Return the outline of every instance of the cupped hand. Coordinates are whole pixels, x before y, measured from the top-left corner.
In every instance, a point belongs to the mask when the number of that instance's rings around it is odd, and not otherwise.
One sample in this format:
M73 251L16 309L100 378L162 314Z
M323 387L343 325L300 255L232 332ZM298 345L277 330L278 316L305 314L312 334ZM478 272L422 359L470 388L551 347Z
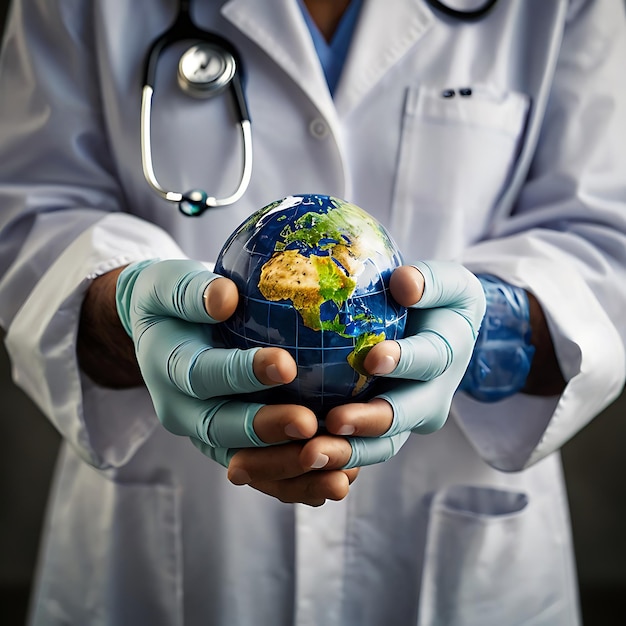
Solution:
M477 278L462 266L451 262L432 261L398 268L391 277L390 288L393 296L400 304L409 307L405 338L395 341L385 341L373 347L363 363L369 373L386 378L387 389L367 403L352 403L333 408L326 417L326 428L331 434L347 436L352 448L351 458L344 467L348 468L383 462L397 453L411 433L428 434L441 428L447 419L452 399L470 360L485 309L484 292Z
M325 425L328 435L319 435L304 443L291 443L264 449L249 449L236 452L229 466L229 477L235 484L246 484L287 502L303 502L316 506L328 499L343 499L357 475L353 472L362 466L382 462L394 456L413 432L424 434L437 430L445 423L452 399L470 359L485 308L484 293L476 277L460 265L442 262L431 262L399 268L392 276L390 286L394 299L410 309L405 339L386 341L374 346L365 359L364 366L371 373L388 379L388 388L367 403L350 403L333 408L326 416Z
M221 348L215 324L231 315L239 299L234 283L209 271L203 263L186 259L161 261L151 260L133 264L124 269L118 277L116 293L117 311L123 326L134 342L138 363L159 419L165 428L176 435L187 436L200 443L208 456L227 466L235 448L257 447L313 437L318 428L314 414L303 407L288 404L268 409L261 404L246 401L245 394L292 381L298 371L290 354L279 348L243 350Z
M359 473L359 468L343 469L353 453L350 444L345 438L326 435L319 435L305 442L295 442L259 449L248 448L237 451L233 451L228 469L228 477L235 485L248 485L257 490L287 503L302 503L312 506L320 506L327 500L341 500L348 494L350 486ZM196 440L194 443L204 452L206 445ZM276 408L268 405L265 409L270 413ZM303 406L298 408L306 411Z

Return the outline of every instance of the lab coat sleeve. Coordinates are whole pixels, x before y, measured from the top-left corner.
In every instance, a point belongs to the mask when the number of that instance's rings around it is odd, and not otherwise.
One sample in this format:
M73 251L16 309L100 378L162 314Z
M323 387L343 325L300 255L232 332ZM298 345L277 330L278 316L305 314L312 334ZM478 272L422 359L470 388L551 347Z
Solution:
M544 310L567 387L559 398L542 398L519 395L494 404L477 403L463 394L457 394L454 411L461 426L484 459L493 466L508 472L523 469L559 448L617 397L623 388L625 375L626 305L626 139L626 20L623 2L575 2L571 6L538 144L525 183L510 215L496 222L491 238L470 248L462 260L475 273L491 273L534 294Z
M124 203L102 125L96 80L90 80L96 70L91 49L89 3L15 0L8 24L0 68L0 297L0 324L6 331L6 342L16 383L23 388L66 439L86 461L102 469L123 466L157 425L145 388L112 392L98 387L81 374L76 360L75 341L82 298L92 278L136 259L185 256L167 233L124 212Z

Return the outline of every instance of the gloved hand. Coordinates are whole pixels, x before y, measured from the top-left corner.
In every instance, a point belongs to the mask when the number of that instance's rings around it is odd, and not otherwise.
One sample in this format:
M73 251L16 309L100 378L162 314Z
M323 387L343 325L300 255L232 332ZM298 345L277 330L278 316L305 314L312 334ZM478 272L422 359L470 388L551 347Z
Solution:
M394 342L383 342L373 347L364 364L376 363L374 373L385 376L391 383L388 388L367 404L342 405L330 411L326 419L327 427L332 434L347 435L353 428L356 435L365 434L369 436L347 436L353 452L345 468L359 467L384 461L396 454L412 432L424 434L438 430L446 422L453 396L463 377L471 357L485 310L485 298L482 286L476 276L460 265L449 262L431 261L414 265L424 277L423 294L420 299L401 303L410 307L405 338ZM375 436L376 420L370 416L381 409L392 416L390 427L380 436ZM400 271L396 270L392 278L392 293L394 289L393 280ZM367 425L370 418L375 425Z
M264 382L287 382L296 375L296 368L289 354L274 347L242 351L215 347L214 326L215 320L207 313L203 297L209 285L219 276L207 270L204 264L191 260L149 260L130 265L122 271L117 281L116 298L117 311L124 328L133 340L139 365L159 419L169 432L189 437L204 453L226 467L237 448L258 447L269 445L258 436L253 423L263 405L241 401L230 396L268 388L255 376L255 363L268 371ZM284 432L286 421L281 422L279 408L273 417L274 423L264 430L271 433L278 426L284 430L269 436L271 443L292 439ZM317 426L313 414L304 417L295 432L298 439L313 435ZM283 352L286 358L282 362L270 359L267 365L263 363L260 350L273 355Z

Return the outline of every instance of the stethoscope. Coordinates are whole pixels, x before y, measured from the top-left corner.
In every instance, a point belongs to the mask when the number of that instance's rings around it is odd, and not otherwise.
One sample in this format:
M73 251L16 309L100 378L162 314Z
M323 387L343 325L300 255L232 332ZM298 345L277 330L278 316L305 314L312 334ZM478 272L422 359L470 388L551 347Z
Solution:
M179 0L179 10L173 25L153 42L146 58L141 109L141 150L143 173L150 187L165 200L178 204L180 211L187 216L200 216L206 209L225 206L235 203L243 196L249 184L252 170L252 144L250 119L244 89L244 71L240 56L234 46L219 35L202 30L195 25L190 14L191 0ZM186 192L168 191L159 182L155 174L152 157L151 135L152 103L158 61L162 52L170 46L185 41L193 41L192 45L182 54L178 66L178 83L183 91L196 98L209 98L229 90L232 95L243 140L243 166L238 186L230 196L220 198L210 196L203 190L197 189Z
M152 189L165 200L176 204L185 216L200 216L206 209L233 205L244 195L250 182L252 170L252 148L251 125L244 89L245 74L241 59L235 47L221 36L201 29L194 24L190 14L191 0L179 0L178 14L173 24L153 42L146 57L141 106L141 154L144 177ZM154 170L151 139L152 115L152 102L155 86L156 70L161 53L169 46L189 40L192 45L181 55L178 66L178 84L185 93L197 98L209 98L229 90L232 94L243 141L243 164L238 186L231 195L222 198L210 197L206 191L199 189L183 192L167 190L160 184ZM498 0L488 0L475 10L459 10L451 8L439 0L426 0L432 8L450 17L464 21L476 21L484 17L495 5Z

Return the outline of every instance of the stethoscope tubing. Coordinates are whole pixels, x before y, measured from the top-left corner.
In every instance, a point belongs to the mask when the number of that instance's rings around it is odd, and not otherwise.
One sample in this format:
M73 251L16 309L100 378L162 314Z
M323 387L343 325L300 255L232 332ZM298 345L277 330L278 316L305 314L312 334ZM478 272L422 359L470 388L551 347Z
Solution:
M165 200L176 203L180 203L186 200L191 200L185 193L174 191L166 191L158 181L154 168L152 156L151 130L153 87L145 84L142 90L141 115L141 146L142 164L144 176L152 189ZM250 183L252 171L252 142L251 123L249 119L241 119L239 123L243 147L243 165L239 185L231 195L220 199L208 195L204 201L207 208L213 208L230 205L242 198Z
M467 22L478 21L487 15L494 7L498 0L487 0L483 5L476 9L472 10L460 10L450 7L440 0L427 0L428 4L434 9L455 20Z

